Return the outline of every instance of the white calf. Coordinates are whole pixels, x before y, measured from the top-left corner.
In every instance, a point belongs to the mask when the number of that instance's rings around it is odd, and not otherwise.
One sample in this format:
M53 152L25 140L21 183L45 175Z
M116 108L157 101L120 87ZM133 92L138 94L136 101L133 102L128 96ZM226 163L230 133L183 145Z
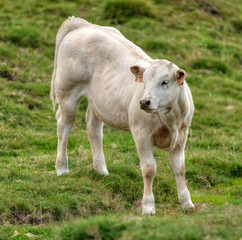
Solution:
M179 200L184 208L194 208L185 180L185 162L184 151L188 130L194 111L192 96L188 86L185 81L186 73L174 64L166 60L153 60L138 47L127 39L115 28L97 26L79 18L71 17L64 22L58 32L56 41L55 64L51 87L52 87L51 95L54 107L56 102L60 104L57 113L58 150L56 166L58 176L69 173L67 153L67 145L73 123L75 119L79 100L83 96L87 97L89 103L86 115L86 123L93 156L93 167L100 174L107 176L109 175L106 165L102 147L103 123L118 129L130 131L134 138L141 164L141 168L144 181L144 189L142 205L143 214L155 214L154 198L152 190L152 184L156 171L156 164L153 154L153 146L168 151L176 180Z

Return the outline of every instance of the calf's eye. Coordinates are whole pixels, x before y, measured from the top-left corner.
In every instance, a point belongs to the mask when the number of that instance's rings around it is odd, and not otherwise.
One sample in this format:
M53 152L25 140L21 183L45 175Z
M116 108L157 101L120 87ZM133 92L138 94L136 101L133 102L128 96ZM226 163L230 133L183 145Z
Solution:
M168 80L164 80L162 83L162 87L164 85L166 85L168 84Z

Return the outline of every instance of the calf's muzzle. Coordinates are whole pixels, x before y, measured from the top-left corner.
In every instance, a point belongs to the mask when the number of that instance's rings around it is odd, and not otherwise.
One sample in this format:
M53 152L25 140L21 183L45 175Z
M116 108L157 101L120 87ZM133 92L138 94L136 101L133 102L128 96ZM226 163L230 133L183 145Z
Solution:
M151 103L149 99L147 98L142 99L140 101L140 105L141 109L149 109L150 103Z

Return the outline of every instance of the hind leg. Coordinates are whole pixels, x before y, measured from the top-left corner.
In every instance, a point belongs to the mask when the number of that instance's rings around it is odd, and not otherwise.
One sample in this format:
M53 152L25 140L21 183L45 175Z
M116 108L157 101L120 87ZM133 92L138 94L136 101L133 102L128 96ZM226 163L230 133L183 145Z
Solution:
M58 145L58 149L56 163L55 168L56 166L57 176L65 175L70 173L68 166L67 147L68 141L74 121L76 117L78 103L79 102L74 100L69 97L64 99L60 102L58 110L56 114L57 124Z
M109 176L109 173L106 167L105 157L104 157L102 145L103 131L103 122L98 119L92 110L90 105L89 104L86 114L86 122L88 134L88 136L91 146L93 158L93 165L94 169L98 171L98 173L105 176Z

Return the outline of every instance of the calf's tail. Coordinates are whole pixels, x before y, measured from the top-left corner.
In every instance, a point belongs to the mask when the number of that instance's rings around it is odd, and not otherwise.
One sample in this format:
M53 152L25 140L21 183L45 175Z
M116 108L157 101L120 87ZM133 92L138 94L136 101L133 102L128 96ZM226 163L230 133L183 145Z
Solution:
M68 19L64 22L63 23L59 29L56 38L55 54L54 59L54 70L52 76L51 85L50 98L51 98L54 111L55 111L56 100L55 87L55 82L57 67L57 62L58 50L61 43L65 36L70 32L83 26L85 26L90 23L84 20L79 18L75 18L73 15L72 17L68 17Z

